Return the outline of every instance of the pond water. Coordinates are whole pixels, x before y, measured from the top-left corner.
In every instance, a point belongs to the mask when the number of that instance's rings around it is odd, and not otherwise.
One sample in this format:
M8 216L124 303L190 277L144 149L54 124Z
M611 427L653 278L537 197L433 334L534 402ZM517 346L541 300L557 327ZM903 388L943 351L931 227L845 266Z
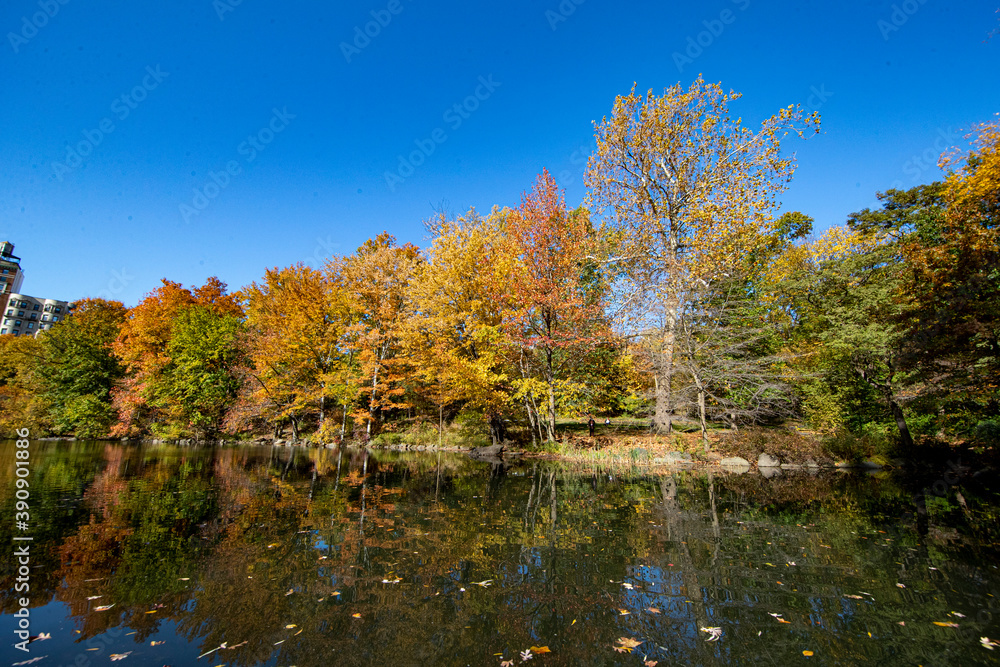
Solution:
M30 545L29 593L15 593L17 566L12 558L2 559L3 655L7 664L70 665L436 665L562 665L789 664L995 665L1000 651L984 647L981 637L1000 639L1000 579L995 498L985 479L963 469L932 471L922 480L905 480L887 473L803 475L767 479L754 475L598 470L529 460L501 467L452 454L252 447L205 448L44 442L31 444L30 523L25 531L15 525L15 443L0 443L0 537L5 545ZM52 635L16 650L19 597L29 597L30 635Z

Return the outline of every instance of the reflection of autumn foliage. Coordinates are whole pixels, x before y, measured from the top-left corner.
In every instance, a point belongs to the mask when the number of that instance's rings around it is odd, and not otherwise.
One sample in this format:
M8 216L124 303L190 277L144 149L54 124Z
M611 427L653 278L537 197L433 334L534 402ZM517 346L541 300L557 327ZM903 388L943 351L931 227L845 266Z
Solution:
M846 504L862 497L844 478L715 477L693 474L628 478L594 471L582 475L544 464L497 470L476 465L466 457L272 448L131 448L112 445L102 455L109 462L83 498L92 518L63 540L60 599L68 604L84 640L110 628L128 626L130 640L146 644L150 635L176 625L179 642L190 641L193 656L221 646L217 661L232 665L277 664L482 664L482 657L537 645L551 646L553 664L593 663L594 649L623 636L661 636L663 645L690 652L693 664L709 664L697 628L720 616L753 626L766 610L731 604L736 592L755 596L790 618L806 607L842 629L850 622L841 617L843 598L830 590L829 567L892 605L893 581L881 587L855 564L858 523L819 528L830 506L838 507L830 525L854 511ZM874 483L866 487L880 506L910 499L898 486ZM890 570L899 553L883 546L863 556L875 571ZM800 590L775 590L772 573L760 559L769 560ZM785 567L784 553L799 564ZM971 567L963 580L977 576Z

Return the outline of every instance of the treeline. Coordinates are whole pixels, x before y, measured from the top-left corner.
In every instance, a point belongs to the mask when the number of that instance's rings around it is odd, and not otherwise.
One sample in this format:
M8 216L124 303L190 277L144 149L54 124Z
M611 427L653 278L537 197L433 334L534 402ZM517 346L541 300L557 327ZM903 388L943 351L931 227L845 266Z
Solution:
M554 441L559 416L630 414L668 433L678 420L693 421L706 437L712 423L732 428L797 418L816 429L890 438L907 448L922 437L996 440L998 430L1000 278L997 230L1000 190L1000 121L972 128L969 148L942 156L946 180L905 191L880 192L880 208L862 210L816 239L808 215L773 215L796 165L780 142L818 131L819 117L790 106L751 130L727 108L738 95L698 79L690 87L618 97L612 115L596 124L597 147L587 170L588 201L571 211L549 173L543 172L518 206L428 221L429 244L424 250L380 234L349 256L331 257L321 270L299 265L267 271L263 279L232 294L215 277L192 289L167 280L132 309L100 299L79 301L70 317L39 338L0 337L0 427L91 437L203 437L290 432L292 439L366 439L415 421L442 427L457 421L500 440Z

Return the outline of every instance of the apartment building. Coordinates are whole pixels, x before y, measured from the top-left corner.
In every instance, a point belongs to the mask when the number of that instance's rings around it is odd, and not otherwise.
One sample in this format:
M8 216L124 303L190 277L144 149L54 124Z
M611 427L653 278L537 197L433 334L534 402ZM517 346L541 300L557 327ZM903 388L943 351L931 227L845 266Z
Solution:
M42 299L12 292L9 296L0 324L0 335L27 335L36 336L41 332L48 329L66 317L70 311L68 302L49 299Z
M20 258L13 255L15 244L5 241L0 244L0 314L7 310L7 303L11 294L19 292L23 282L23 272L20 266Z

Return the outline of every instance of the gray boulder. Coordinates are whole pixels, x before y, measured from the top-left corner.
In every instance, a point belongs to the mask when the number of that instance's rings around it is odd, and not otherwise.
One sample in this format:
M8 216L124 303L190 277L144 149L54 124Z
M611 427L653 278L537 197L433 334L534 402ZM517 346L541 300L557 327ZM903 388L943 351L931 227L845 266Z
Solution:
M761 453L757 461L758 468L777 468L781 466L780 460L766 453Z
M725 458L720 461L720 465L728 471L742 473L750 472L750 464L747 460L740 457L731 457L729 458Z

